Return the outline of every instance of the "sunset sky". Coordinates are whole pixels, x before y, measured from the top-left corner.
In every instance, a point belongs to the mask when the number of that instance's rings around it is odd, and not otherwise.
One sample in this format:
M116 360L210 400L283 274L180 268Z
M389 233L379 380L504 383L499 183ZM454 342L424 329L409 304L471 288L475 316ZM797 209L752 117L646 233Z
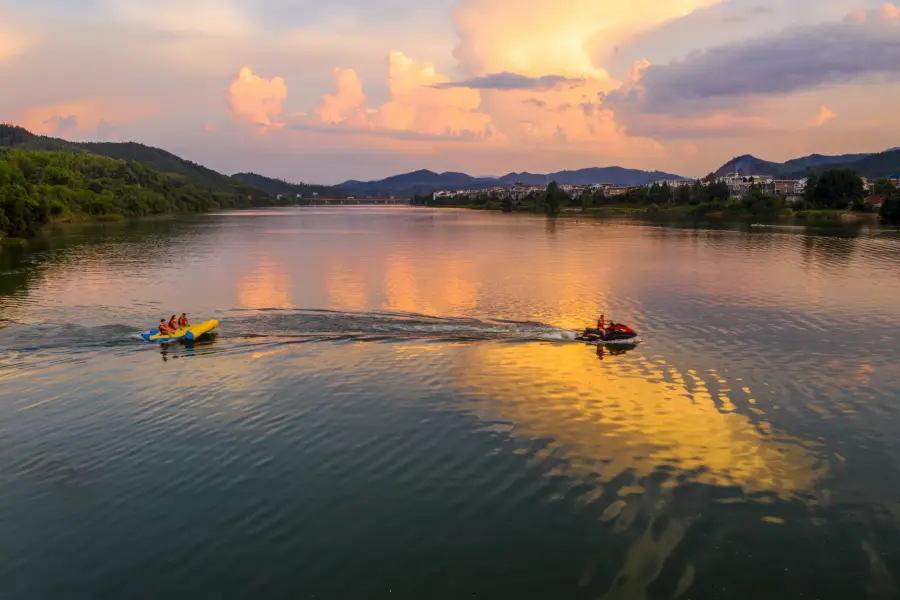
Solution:
M72 140L134 140L163 148L226 173L250 170L295 181L335 183L348 179L373 179L421 168L492 176L522 170L537 172L614 165L702 176L735 155L749 153L772 161L814 153L877 152L900 145L900 7L875 0L329 0L0 0L0 120Z

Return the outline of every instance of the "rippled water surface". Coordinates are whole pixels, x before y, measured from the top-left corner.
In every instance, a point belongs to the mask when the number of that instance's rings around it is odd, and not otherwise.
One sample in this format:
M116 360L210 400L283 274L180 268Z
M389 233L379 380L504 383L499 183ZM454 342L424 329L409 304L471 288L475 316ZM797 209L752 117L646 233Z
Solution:
M835 228L750 226L707 228L420 209L355 207L237 212L126 224L72 226L0 252L0 598L29 598L391 598L434 599L900 598L900 232L869 226ZM191 344L150 345L137 336L164 317L185 311L196 321L219 319L218 334ZM571 340L571 330L591 324L601 312L636 327L645 341L636 348L588 346Z

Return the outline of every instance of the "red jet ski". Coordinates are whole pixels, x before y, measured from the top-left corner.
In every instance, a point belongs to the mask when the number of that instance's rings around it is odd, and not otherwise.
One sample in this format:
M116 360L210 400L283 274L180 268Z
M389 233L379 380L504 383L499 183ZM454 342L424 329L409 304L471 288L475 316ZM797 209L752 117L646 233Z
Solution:
M636 344L641 341L639 335L632 328L620 323L611 322L605 329L593 328L586 328L583 333L576 336L575 340L597 343L615 343Z

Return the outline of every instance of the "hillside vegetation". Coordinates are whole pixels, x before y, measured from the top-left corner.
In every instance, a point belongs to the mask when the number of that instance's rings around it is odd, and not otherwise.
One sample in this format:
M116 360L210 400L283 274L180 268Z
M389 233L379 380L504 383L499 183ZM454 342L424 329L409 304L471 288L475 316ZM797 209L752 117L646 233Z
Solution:
M173 212L198 212L218 208L235 208L272 205L273 198L260 192L245 194L234 188L209 189L195 184L187 178L163 173L140 162L114 159L86 152L30 150L0 148L0 235L30 236L53 218L113 217L140 216Z
M0 147L9 147L21 150L62 151L73 152L86 152L115 159L137 161L173 178L181 178L187 183L214 191L243 196L263 193L249 185L161 149L133 142L72 142L57 138L35 135L22 127L0 124Z
M323 197L338 198L346 195L340 188L329 186L300 183L296 184L279 179L270 178L254 173L235 173L232 178L273 195L280 194L294 198L298 195L305 197L315 193Z

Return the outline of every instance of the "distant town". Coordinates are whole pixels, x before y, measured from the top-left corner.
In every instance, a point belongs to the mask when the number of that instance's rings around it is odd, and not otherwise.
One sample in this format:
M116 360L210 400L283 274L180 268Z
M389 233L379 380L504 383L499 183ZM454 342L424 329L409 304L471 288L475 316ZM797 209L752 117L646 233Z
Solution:
M731 200L739 200L745 198L753 187L770 196L780 196L791 202L799 201L805 198L809 178L791 179L779 179L772 176L760 175L742 175L737 171L713 179L707 178L698 180L682 179L664 179L642 185L626 186L602 183L587 185L560 185L558 189L571 198L578 198L585 194L595 195L600 194L606 197L625 196L631 193L657 186L662 186L675 189L685 186L692 186L699 182L702 186L708 186L714 183L725 184L728 188ZM470 201L486 195L500 199L508 199L520 201L545 191L546 185L524 185L520 181L510 186L498 186L486 189L439 190L432 193L435 201L448 200ZM863 189L867 194L871 194L873 189L866 177L862 177ZM900 185L900 172L889 176L890 181L896 185ZM874 199L873 204L880 205L880 199Z

